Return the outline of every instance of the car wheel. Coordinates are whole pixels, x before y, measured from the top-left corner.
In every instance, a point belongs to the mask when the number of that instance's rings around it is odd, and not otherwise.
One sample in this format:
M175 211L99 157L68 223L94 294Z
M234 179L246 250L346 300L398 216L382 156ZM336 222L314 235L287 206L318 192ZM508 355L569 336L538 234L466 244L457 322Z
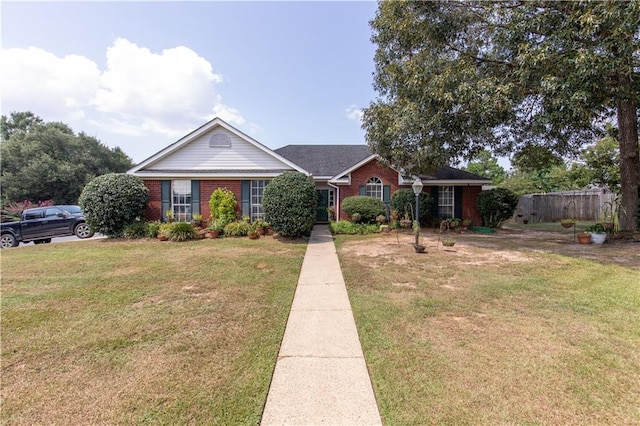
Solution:
M89 238L93 236L94 232L91 231L90 226L86 223L81 223L76 226L76 227L74 232L77 237L83 239Z
M15 237L11 234L2 234L0 237L0 248L7 248L14 247L18 245L18 243Z

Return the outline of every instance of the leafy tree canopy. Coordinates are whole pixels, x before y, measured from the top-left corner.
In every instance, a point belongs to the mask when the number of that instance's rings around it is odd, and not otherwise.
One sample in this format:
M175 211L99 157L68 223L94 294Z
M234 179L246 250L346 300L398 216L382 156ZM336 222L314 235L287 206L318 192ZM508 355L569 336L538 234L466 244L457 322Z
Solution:
M620 192L620 163L619 142L612 136L606 136L593 145L588 147L583 151L581 156L584 161L584 167L588 174L591 183L605 185L613 191Z
M512 163L517 170L524 172L533 172L545 169L549 169L554 166L559 166L565 163L563 159L545 147L537 145L528 145L521 148L512 158Z
M93 137L81 132L76 135L70 127L63 123L55 122L44 123L42 119L29 112L13 112L9 118L3 116L0 124L3 137L0 147L0 174L3 202L30 200L35 201L52 199L58 204L75 204L85 185L95 177L109 173L126 172L134 163L120 148L109 148Z
M498 161L489 150L483 149L485 150L480 151L474 160L470 161L464 169L469 172L488 179L491 179L493 184L497 184L501 182L506 178L507 174L503 167L499 165Z
M411 172L428 172L455 159L473 159L486 145L499 154L516 153L526 146L541 146L557 155L576 154L584 144L593 142L602 132L602 124L615 118L619 132L621 177L624 217L620 223L625 230L637 227L632 215L638 198L639 164L638 141L638 100L640 96L640 1L594 1L574 2L514 1L454 1L380 2L377 14L371 24L376 45L374 85L380 96L364 111L363 122L369 147L384 159Z

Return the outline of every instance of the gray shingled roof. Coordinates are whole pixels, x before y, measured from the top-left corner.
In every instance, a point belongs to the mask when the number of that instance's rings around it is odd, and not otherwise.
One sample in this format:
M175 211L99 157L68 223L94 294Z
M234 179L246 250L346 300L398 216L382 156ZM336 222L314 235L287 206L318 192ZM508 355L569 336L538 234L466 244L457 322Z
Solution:
M367 145L288 145L275 150L276 153L307 170L314 176L328 176L332 177L348 169L354 165L370 156L371 154Z
M368 145L288 145L275 150L276 153L307 170L314 176L335 176L343 172L371 155ZM426 175L420 176L425 180L479 180L486 181L487 179L474 174L447 166L443 166L431 175Z
M441 166L435 173L431 175L420 175L421 178L425 180L481 180L485 181L490 180L469 172L458 169L448 166Z

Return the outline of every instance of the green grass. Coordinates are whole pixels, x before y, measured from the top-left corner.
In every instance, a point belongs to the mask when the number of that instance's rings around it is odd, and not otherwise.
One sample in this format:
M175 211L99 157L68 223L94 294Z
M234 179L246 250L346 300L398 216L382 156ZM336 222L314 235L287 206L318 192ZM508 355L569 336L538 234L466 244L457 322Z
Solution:
M179 243L151 241L116 241L104 240L44 245L2 251L2 424L257 424L260 419L306 246L302 243L288 243L265 238L260 240L236 239L204 240Z
M428 255L414 254L406 235L397 245L395 237L337 237L340 258L365 355L384 423L392 425L529 424L640 424L640 286L640 269L631 267L544 252L534 242L520 242L521 250L501 249L499 239L457 234L455 250L434 250L433 236L427 236ZM490 239L495 248L474 247L474 241L485 242ZM506 235L505 244L514 238ZM538 250L523 247L527 243Z

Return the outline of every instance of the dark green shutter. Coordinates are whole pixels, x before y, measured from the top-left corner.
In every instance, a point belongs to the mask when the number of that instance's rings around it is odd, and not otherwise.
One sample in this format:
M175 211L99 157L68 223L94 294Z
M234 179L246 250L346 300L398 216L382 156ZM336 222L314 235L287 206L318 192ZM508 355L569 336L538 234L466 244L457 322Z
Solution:
M455 186L454 189L454 217L459 219L463 219L462 214L463 187L459 186Z
M433 199L432 216L434 218L439 218L439 210L438 206L439 200L438 188L436 185L435 187L431 187L431 195Z
M385 205L386 216L390 218L390 197L391 199L390 192L391 188L387 185L386 185L384 186L383 187L383 201Z
M250 204L251 188L250 184L252 182L248 180L243 180L241 183L241 208L242 216L251 216Z
M359 186L359 195L362 196L366 196L366 186Z
M200 204L200 180L191 180L191 208L192 216L201 213Z
M161 221L165 222L166 213L170 210L171 206L171 180L162 180L161 183Z

